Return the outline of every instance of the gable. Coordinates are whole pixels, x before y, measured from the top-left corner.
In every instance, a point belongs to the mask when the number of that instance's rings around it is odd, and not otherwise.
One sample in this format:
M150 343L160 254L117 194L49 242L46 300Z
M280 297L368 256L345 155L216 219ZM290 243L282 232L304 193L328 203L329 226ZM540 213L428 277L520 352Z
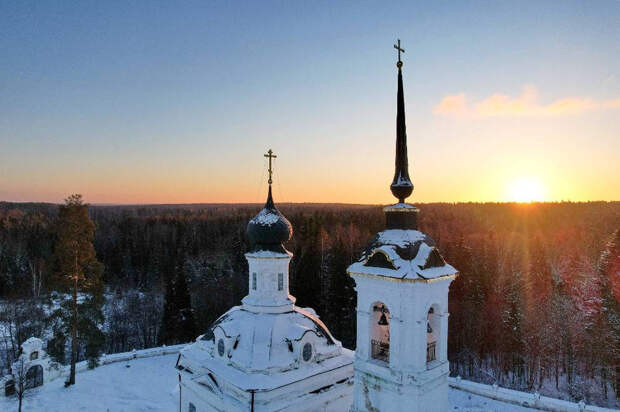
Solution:
M364 266L371 267L385 268L395 270L397 269L391 260L389 260L387 256L383 253L377 251L368 259Z

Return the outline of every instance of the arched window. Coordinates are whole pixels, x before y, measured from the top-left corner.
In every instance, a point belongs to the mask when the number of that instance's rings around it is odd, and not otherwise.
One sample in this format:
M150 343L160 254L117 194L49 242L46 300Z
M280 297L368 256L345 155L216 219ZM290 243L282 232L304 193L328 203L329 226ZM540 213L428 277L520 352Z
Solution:
M218 342L217 347L218 353L220 357L223 357L225 352L225 344L223 339L221 337Z
M386 305L378 301L377 303L373 304L371 314L369 318L370 320L369 330L370 334L370 347L371 351L370 355L372 359L378 360L389 364L390 346L390 323L391 319L389 310Z
M34 360L38 359L38 351L33 351L30 355L30 360Z
M427 353L426 360L427 364L428 364L438 359L438 341L439 343L441 329L440 328L440 319L436 307L432 306L429 310L427 314L426 336L427 336L426 343L427 341Z
M15 385L14 380L10 379L5 382L5 396L10 396L14 394L15 394Z
M25 387L27 389L37 387L43 385L43 369L41 365L36 365L29 368L26 374L26 378Z

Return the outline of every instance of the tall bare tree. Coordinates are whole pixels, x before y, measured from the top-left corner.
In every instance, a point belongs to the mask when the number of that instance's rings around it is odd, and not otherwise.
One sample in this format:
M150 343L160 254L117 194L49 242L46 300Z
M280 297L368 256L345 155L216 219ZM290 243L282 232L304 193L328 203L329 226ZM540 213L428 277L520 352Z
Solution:
M13 375L14 381L15 391L18 401L18 412L22 412L22 405L25 393L28 388L26 380L27 376L26 366L23 356L20 357L13 366Z

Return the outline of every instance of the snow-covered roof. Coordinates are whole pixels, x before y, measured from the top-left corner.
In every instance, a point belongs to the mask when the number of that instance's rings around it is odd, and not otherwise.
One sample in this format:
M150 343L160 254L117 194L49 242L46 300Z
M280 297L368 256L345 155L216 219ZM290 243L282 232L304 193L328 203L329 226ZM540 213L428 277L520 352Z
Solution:
M22 343L21 347L24 353L30 353L36 351L42 351L43 349L43 341L40 339L35 337L31 337Z
M179 366L191 370L197 376L202 372L210 371L221 377L228 378L237 385L244 383L255 389L268 385L279 385L293 378L297 380L323 371L328 364L337 367L354 362L352 352L343 349L341 343L335 339L314 312L296 307L290 312L282 313L258 313L244 310L242 306L236 306L227 312L212 324L207 332L182 351ZM310 342L312 349L311 359L303 359L303 347ZM225 353L220 356L221 344ZM265 381L266 376L270 376L269 382Z
M276 259L280 258L289 258L293 256L289 251L282 252L278 252L269 250L258 250L260 251L249 252L245 254L246 257L251 258L272 258Z
M386 206L382 209L385 211L391 211L396 210L400 211L404 209L411 211L416 211L420 210L416 207L410 204L406 203L397 203L395 204Z
M193 367L192 374L196 380L200 381L206 379L210 373L218 380L222 379L244 391L253 390L271 390L295 382L301 381L312 376L328 373L332 371L352 364L354 359L354 352L343 348L341 354L327 359L321 362L316 362L297 368L277 373L250 373L233 367L209 355L208 351L190 350L186 348L182 353L179 365ZM323 379L328 381L328 377L323 374Z
M413 280L418 279L433 279L457 274L457 270L443 260L432 239L428 235L416 230L388 229L377 234L371 241L359 261L354 263L347 269L350 274L361 274Z

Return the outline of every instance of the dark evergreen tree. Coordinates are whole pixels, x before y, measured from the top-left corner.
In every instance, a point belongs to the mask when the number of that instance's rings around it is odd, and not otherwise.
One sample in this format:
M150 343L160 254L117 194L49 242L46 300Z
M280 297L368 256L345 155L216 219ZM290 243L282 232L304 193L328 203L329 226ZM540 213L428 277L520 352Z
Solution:
M103 266L97 259L93 243L95 231L95 225L88 215L88 205L83 203L81 195L75 194L67 198L64 205L60 206L56 230L55 255L57 271L57 285L63 290L71 289L72 297L70 304L70 316L66 313L69 305L63 305L57 312L57 317L62 320L66 330L71 336L71 367L67 385L75 385L75 367L79 354L81 344L89 348L88 354L89 366L95 366L102 346L100 325L104 322L101 310L103 303L103 284L101 278L103 271ZM83 299L79 299L77 294L83 294Z
M348 348L355 349L356 343L356 314L357 296L354 289L355 282L346 272L347 267L352 263L348 256L345 245L339 240L330 252L330 258L328 262L328 267L329 279L327 295L329 309L326 314L324 320L337 339L341 340L344 346Z
M169 345L177 342L176 339L176 310L174 297L175 295L173 280L171 276L165 278L165 290L162 323L159 344L165 344Z
M195 325L194 312L192 308L190 294L189 292L185 274L181 267L177 272L173 289L174 291L174 299L177 312L176 318L177 322L177 340L182 343L194 341L196 337L196 329Z
M597 345L597 349L600 360L601 381L603 393L606 399L608 394L607 383L611 381L613 390L617 394L620 389L620 265L620 230L616 230L610 238L600 258L598 266L598 273L602 299L600 315L596 325L595 331L600 338L598 342L605 342L605 345Z
M162 323L161 343L168 345L193 341L196 337L196 330L194 312L192 305L182 258L179 258L173 268L172 276L166 279L166 290L164 300L164 310Z

